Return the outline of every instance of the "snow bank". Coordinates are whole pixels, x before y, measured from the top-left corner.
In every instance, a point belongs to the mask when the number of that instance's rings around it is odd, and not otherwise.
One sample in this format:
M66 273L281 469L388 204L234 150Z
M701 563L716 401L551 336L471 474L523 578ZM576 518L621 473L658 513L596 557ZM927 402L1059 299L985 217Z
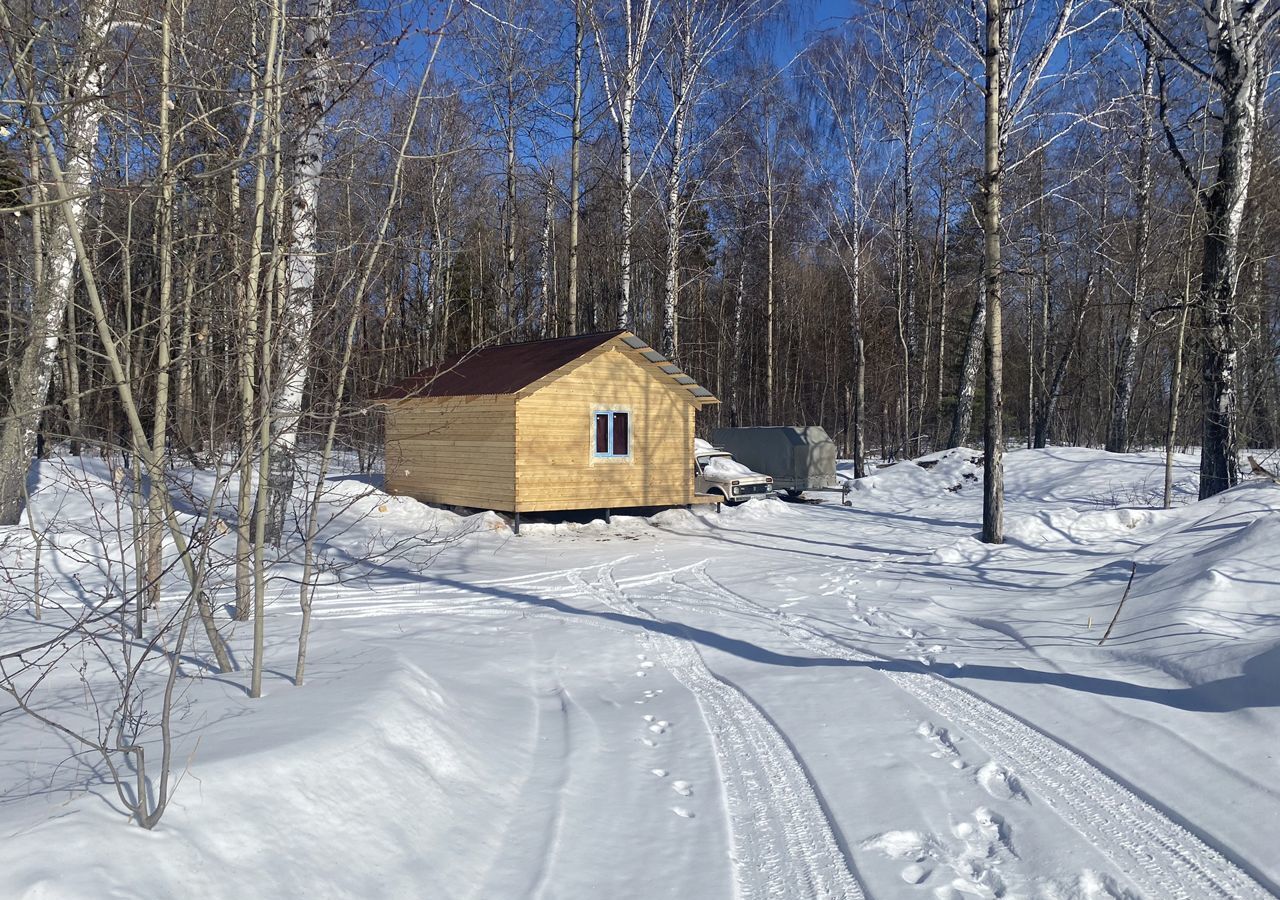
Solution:
M1070 544L1084 544L1101 540L1112 540L1141 528L1146 529L1161 522L1172 524L1175 520L1171 514L1155 510L1121 508L1109 510L1083 511L1076 509L1045 510L1029 515L1007 517L1005 531L1007 541L1035 548L1060 547Z
M791 518L799 514L794 506L775 497L757 497L737 506L722 504L718 513L713 506L696 506L693 510L677 509L665 510L649 518L648 523L659 528L675 531L685 531L691 529L713 530L742 524Z
M857 494L868 495L884 502L892 500L902 503L917 499L936 498L961 490L968 484L977 482L981 474L981 466L973 463L981 454L967 448L955 448L926 456L916 460L904 460L894 464L877 468L863 479L853 479L852 463L846 461L839 466L839 474L851 480L851 488Z
M1243 486L1225 494L1220 513L1193 523L1184 533L1189 537L1200 536L1202 541L1222 529L1229 533L1155 568L1139 563L1139 571L1115 632L1117 640L1156 627L1190 626L1207 635L1254 640L1269 637L1280 642L1280 512L1270 512L1244 524L1232 520L1242 511L1238 508L1262 496L1280 508L1280 490L1267 486Z
M372 656L362 652L342 677L275 694L245 707L242 700L224 706L179 768L183 781L158 830L149 832L125 823L107 804L79 802L0 843L4 896L72 900L108 897L276 897L463 896L482 881L497 846L491 823L501 821L514 793L511 775L524 767L518 725L528 718L523 697L504 704L498 676L486 660L453 660L456 666L499 687L481 704L471 703L393 651ZM201 713L212 712L207 697Z

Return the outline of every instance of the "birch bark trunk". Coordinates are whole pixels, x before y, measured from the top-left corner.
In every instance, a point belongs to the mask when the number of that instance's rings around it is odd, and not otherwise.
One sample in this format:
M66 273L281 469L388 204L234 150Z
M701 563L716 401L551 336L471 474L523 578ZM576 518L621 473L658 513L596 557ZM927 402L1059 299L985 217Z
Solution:
M1238 483L1238 402L1236 385L1238 352L1236 321L1238 314L1237 292L1240 264L1240 243L1255 143L1260 87L1256 72L1259 62L1257 44L1246 39L1237 43L1233 28L1217 28L1215 69L1223 85L1222 134L1217 176L1206 202L1207 226L1205 235L1198 313L1204 344L1202 371L1203 434L1199 497L1204 500Z
M284 298L277 341L281 363L279 386L271 405L270 442L271 453L265 539L278 547L282 535L297 464L298 435L310 361L309 342L314 312L317 242L317 214L324 153L325 109L328 100L329 50L333 0L308 0L304 38L304 68L298 94L301 124L294 153L289 250L286 265Z
M75 286L76 249L70 227L63 216L53 217L49 229L46 285L34 293L27 344L13 377L8 413L0 430L0 525L18 524L26 504L28 472L36 447L41 418L58 359L58 345ZM99 131L105 111L103 96L105 65L103 46L110 30L110 15L106 4L90 1L82 5L82 20L74 71L68 74L68 82L76 86L73 106L65 117L62 174L68 190L69 213L80 230L84 229Z
M986 77L984 155L985 188L984 209L986 324L984 351L986 370L983 507L982 540L987 543L1003 544L1003 367L1001 291L1000 181L1002 172L1001 83L1003 64L1001 0L986 0Z
M690 10L689 17L680 23L682 30L677 71L673 79L672 114L673 118L672 157L668 176L666 222L666 267L663 300L663 320L660 350L668 360L675 361L678 349L678 328L680 233L682 222L682 181L684 176L686 119L689 109L694 76L693 57L694 26Z
M950 447L960 447L968 442L972 428L972 421L975 402L977 376L982 359L980 348L986 327L987 304L985 266L978 274L978 291L963 348L949 442Z
M582 0L574 0L573 98L572 103L569 207L569 244L568 277L565 318L566 334L571 336L577 334L578 312L580 199L581 186L580 168L582 133L582 112L583 90L582 70L584 29Z

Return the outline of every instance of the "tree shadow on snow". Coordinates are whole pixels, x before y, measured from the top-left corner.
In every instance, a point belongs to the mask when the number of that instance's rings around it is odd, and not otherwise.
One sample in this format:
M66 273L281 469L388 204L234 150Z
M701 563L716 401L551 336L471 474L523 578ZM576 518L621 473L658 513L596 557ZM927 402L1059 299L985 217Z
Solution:
M686 624L646 618L612 610L591 610L573 606L562 601L497 586L487 586L484 591L494 597L567 614L594 618L685 639L739 658L762 664L798 668L812 667L855 668L892 672L935 675L953 681L972 680L1043 685L1105 696L1140 700L1190 712L1231 712L1243 709L1280 706L1280 646L1273 647L1245 662L1243 674L1196 686L1177 688L1150 687L1107 678L1005 666L936 663L928 666L913 660L889 659L858 660L790 655L765 648L753 643ZM474 592L476 586L445 577L428 579L437 584Z

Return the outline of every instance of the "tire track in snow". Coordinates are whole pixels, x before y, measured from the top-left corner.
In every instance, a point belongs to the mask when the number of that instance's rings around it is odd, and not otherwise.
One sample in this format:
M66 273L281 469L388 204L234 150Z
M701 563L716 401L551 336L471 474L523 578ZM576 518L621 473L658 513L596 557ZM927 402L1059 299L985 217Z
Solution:
M563 825L563 790L569 775L571 712L576 706L553 671L552 659L543 652L532 673L530 686L535 708L535 729L530 769L513 807L514 811L501 840L494 862L477 897L513 896L541 898L554 865ZM529 861L537 861L531 869L527 865Z
M1016 771L1021 782L1114 863L1151 900L1198 900L1202 898L1227 898L1231 900L1267 900L1274 896L1228 859L1078 754L994 704L934 673L880 671L883 675L939 715L965 731L1003 765ZM721 602L774 620L784 636L817 655L858 662L879 663L893 660L851 648L816 628L784 612L771 610L718 584L700 567L692 569L697 588Z
M714 675L690 640L648 631L642 639L677 680L694 695L711 733L728 811L736 894L742 900L786 897L795 900L861 900L865 896L850 869L811 783L782 735L743 692ZM597 586L588 585L577 573L569 577L572 583L618 613L658 621L628 597L606 568L599 573Z

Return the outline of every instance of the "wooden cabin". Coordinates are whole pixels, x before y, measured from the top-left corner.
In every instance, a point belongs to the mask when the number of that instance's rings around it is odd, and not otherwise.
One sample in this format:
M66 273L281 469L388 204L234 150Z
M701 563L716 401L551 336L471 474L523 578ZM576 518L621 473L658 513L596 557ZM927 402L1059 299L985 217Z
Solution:
M431 503L514 513L517 529L521 512L687 505L695 502L692 456L696 410L719 400L633 334L620 330L479 349L444 361L397 384L376 401L385 407L385 490Z

